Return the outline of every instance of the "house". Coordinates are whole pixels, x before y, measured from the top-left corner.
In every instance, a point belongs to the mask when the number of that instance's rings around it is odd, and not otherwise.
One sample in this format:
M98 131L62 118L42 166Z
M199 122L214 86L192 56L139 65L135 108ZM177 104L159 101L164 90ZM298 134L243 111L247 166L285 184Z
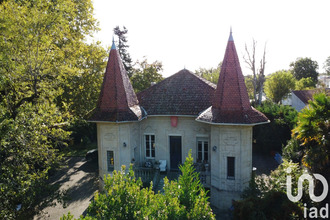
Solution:
M324 84L325 88L330 88L330 76L328 75L321 75L318 77L318 81L323 84Z
M291 106L297 110L297 111L301 111L308 103L308 101L313 99L313 95L317 93L322 91L322 89L314 89L312 90L296 90L292 91L291 96ZM330 90L329 88L325 88L325 92L328 94L330 94Z
M221 209L229 209L232 199L239 199L240 193L247 187L250 180L252 169L252 127L269 122L265 115L251 107L248 95L232 35L230 34L217 86L207 81L188 70L184 69L143 91L136 95L133 89L122 63L114 42L111 49L98 104L89 121L97 123L97 134L99 158L99 174L101 178L106 174L110 174L115 170L120 170L122 164L128 166L132 161L137 168L161 160L165 160L169 170L177 170L179 164L183 163L190 149L196 164L203 164L206 175L206 184L211 192L211 203Z

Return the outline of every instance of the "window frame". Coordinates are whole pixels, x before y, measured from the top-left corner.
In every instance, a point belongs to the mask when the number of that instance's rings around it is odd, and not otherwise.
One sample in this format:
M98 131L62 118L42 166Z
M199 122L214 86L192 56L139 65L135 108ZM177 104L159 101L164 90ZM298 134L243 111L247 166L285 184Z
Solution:
M156 156L156 150L155 146L156 140L155 134L150 133L146 133L145 135L144 133L144 140L145 154L146 158L150 159L154 159ZM147 146L147 143L149 143L149 146ZM152 135L153 137L153 143L152 140ZM149 137L148 140L147 142L147 137ZM148 152L150 153L147 153Z
M203 163L204 163L205 159L205 143L207 143L207 159L206 163L210 163L210 149L209 140L206 138L197 138L196 145L197 143L197 156L196 154L197 161L199 161ZM200 152L199 147L199 142L202 142L202 149ZM199 153L201 152L202 158L199 157Z
M227 179L231 180L235 180L235 161L236 161L235 157L231 156L228 156L227 159Z
M114 151L112 150L107 150L107 168L108 172L110 172L114 171ZM112 157L111 156L112 153ZM112 159L112 162L111 160Z

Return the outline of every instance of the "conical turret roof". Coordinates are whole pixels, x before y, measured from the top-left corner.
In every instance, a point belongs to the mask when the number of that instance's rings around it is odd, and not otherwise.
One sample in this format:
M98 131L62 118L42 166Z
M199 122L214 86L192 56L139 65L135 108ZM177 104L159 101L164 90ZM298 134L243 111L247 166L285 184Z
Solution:
M251 107L244 79L233 39L232 32L230 33L224 58L222 65L216 91L215 92L211 107L210 107L200 114L197 120L200 121L217 124L256 124L269 122L268 121L267 117L255 109Z
M144 118L146 114L144 110L139 105L139 103L128 76L122 62L119 54L117 50L114 41L110 51L110 52L108 61L98 102L97 107L93 113L92 118L91 116L90 121L100 121L117 122L136 121L140 120Z

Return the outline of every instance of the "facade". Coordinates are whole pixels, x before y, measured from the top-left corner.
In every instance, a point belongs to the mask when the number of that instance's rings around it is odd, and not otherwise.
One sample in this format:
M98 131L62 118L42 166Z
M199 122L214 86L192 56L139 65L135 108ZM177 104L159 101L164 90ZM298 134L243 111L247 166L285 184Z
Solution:
M136 168L145 166L147 162L153 163L160 160L166 160L168 170L178 170L178 165L183 163L190 149L197 166L201 165L204 179L202 182L211 190L211 203L221 209L228 209L231 205L231 199L239 199L239 195L248 184L251 176L252 168L252 127L259 124L268 123L268 118L250 106L249 100L232 35L230 34L217 86L185 69L135 95L114 43L111 49L98 105L89 121L97 123L99 163L99 175L111 174L113 170L120 170L122 164L128 167L133 161Z

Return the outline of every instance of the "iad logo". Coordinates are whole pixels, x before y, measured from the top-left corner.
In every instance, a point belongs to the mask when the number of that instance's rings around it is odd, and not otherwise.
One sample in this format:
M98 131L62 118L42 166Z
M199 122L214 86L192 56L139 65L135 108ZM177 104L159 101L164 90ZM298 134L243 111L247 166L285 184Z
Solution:
M309 195L311 199L315 202L319 202L323 201L326 197L328 193L328 184L326 180L322 175L318 174L313 174L314 178L320 180L323 186L323 191L321 195L319 196L315 196L314 191L314 181L312 176L308 174L304 174L299 177L298 182L298 194L295 196L292 195L292 180L290 175L288 175L286 180L287 190L287 197L288 197L290 201L295 202L299 201L302 197L303 191L303 184L304 180L307 180L309 184ZM328 218L329 214L328 202L325 207L321 208L319 213L321 218ZM318 216L318 211L316 207L311 207L310 210L308 218L317 218ZM306 204L304 204L304 218L307 218L307 211ZM286 173L290 174L292 170L288 168Z

